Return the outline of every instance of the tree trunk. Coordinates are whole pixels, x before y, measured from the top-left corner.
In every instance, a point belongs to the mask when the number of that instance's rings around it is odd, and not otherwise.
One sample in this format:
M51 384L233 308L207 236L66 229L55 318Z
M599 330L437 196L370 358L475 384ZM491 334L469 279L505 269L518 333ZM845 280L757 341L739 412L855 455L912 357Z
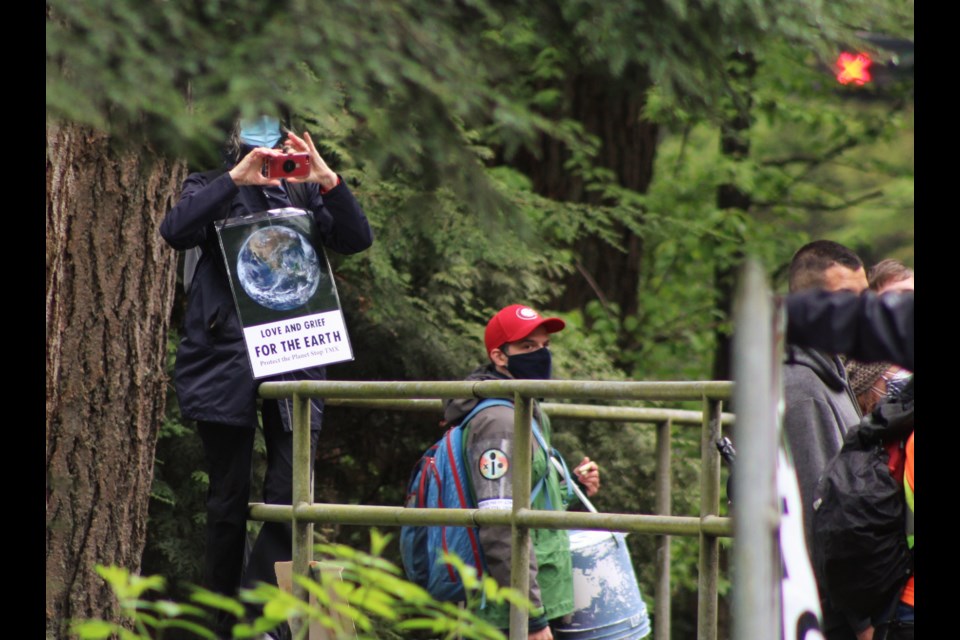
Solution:
M731 56L733 64L732 75L743 85L730 96L729 118L721 124L721 154L738 162L748 160L750 153L749 131L752 125L752 93L750 88L757 71L758 64L751 52L738 52ZM735 279L744 258L743 249L738 249L732 259L715 265L714 281L717 292L717 308L724 318L732 318L736 284ZM712 380L732 380L732 335L718 330ZM752 204L752 195L731 182L718 186L717 205L719 209L738 209L748 213Z
M640 118L649 81L644 70L635 67L625 71L622 77L615 78L600 70L571 75L565 81L566 115L582 123L586 131L600 138L600 149L596 161L598 165L613 171L619 185L641 193L646 191L652 178L658 130L657 126ZM591 300L618 304L621 318L636 314L643 247L642 239L620 223L615 226L621 250L615 250L604 240L595 236L579 238L574 247L578 257L577 271L566 280L551 305L561 309L581 309ZM569 158L569 151L560 141L544 137L537 158L527 152L519 154L512 164L531 177L536 192L556 200L601 204L599 195L586 191L582 179L570 175L564 164Z
M111 148L107 135L74 125L47 122L46 137L46 638L66 638L66 624L71 620L95 617L116 620L115 600L94 570L96 564L112 564L138 571L145 538L156 439L164 408L166 339L176 279L176 255L159 236L157 225L176 197L185 174L184 164L166 161L145 150L135 153Z

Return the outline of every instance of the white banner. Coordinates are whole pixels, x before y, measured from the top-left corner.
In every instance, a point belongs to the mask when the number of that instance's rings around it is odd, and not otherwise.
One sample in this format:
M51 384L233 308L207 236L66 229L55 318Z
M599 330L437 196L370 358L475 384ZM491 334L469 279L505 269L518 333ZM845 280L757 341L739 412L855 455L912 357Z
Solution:
M351 360L353 356L342 313L338 310L305 316L295 319L269 323L243 328L254 377L259 378L289 371Z

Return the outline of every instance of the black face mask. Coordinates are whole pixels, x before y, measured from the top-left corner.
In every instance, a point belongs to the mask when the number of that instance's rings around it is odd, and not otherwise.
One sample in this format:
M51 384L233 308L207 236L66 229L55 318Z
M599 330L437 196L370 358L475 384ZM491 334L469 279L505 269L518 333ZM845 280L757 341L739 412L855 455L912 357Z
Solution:
M551 354L548 348L544 347L535 351L526 353L507 356L508 360L506 367L513 377L519 379L533 379L548 380L551 376Z

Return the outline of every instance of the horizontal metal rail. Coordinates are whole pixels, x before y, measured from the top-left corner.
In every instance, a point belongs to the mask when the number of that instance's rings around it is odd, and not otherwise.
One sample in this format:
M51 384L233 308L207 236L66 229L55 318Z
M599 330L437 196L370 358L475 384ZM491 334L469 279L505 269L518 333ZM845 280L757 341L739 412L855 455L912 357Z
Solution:
M642 407L624 407L603 405L555 403L540 403L541 408L552 418L659 424L669 421L677 424L702 426L702 411ZM407 400L387 400L328 398L324 401L327 406L389 410L399 411L440 412L444 409L443 400L437 399ZM734 413L723 413L720 420L725 427L734 423Z
M596 530L663 535L698 536L702 534L725 537L733 536L731 518L717 516L695 517L629 514L545 511L528 509L519 511L515 516L510 510L476 509L424 509L400 507L322 503L303 504L296 506L253 503L249 506L251 519L267 522L290 522L292 518L317 524L342 524L384 526L427 525L486 526L510 526L515 522L521 526L533 528Z
M726 400L732 396L733 382L717 381L670 382L577 381L563 380L485 380L476 382L464 381L377 381L373 382L355 381L323 381L265 382L260 387L261 397L278 399L298 395L310 398L369 398L386 399L397 398L408 399L491 398L512 397L516 394L529 398L544 398L681 401Z

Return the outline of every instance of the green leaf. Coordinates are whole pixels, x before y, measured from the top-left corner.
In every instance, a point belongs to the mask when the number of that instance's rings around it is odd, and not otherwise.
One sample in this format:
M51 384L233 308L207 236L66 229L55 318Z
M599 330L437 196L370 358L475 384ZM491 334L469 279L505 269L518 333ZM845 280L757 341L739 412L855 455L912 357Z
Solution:
M198 623L187 620L168 620L158 624L158 629L164 629L171 628L182 629L190 632L197 636L211 640L217 640L217 634Z
M200 587L194 587L190 596L190 600L194 603L224 611L238 618L243 616L245 612L244 606L235 599L208 590Z
M109 638L121 628L117 625L105 621L95 620L89 620L72 624L71 627L71 632L83 640L103 640Z

